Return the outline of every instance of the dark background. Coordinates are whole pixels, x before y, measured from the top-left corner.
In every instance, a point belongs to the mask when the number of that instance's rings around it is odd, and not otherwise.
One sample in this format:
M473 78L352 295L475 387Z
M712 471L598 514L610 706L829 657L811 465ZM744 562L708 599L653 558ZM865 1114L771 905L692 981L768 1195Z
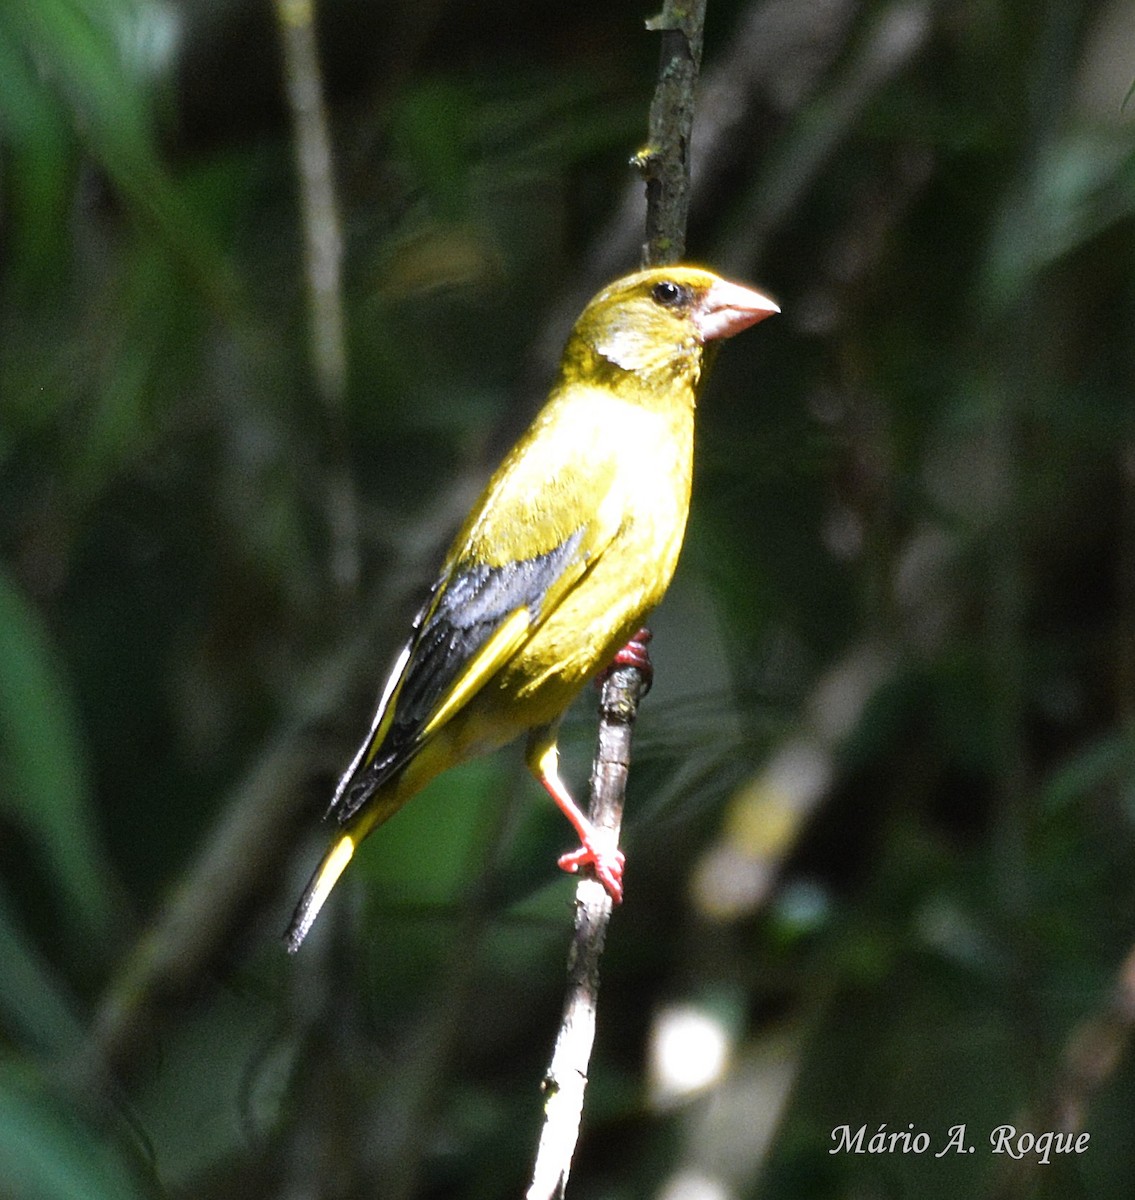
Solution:
M275 12L260 0L5 0L0 13L0 1198L509 1197L523 1194L541 1117L540 1081L559 1017L572 885L553 865L572 837L511 750L446 776L366 845L300 956L287 958L278 936L326 834L317 820L448 536L497 458L539 405L566 326L592 291L638 262L644 204L628 157L643 144L659 51L644 5L324 0L317 16L342 227L347 368L342 389L313 366L299 195ZM1126 1050L1135 998L1135 598L1135 98L1135 14L1122 1L710 0L688 257L773 293L785 311L726 347L701 407L694 507L679 577L654 623L657 682L639 718L625 832L627 897L610 930L585 1124L568 1195L613 1199L1118 1197L1135 1178L1135 1069ZM682 1013L724 1050L724 1068L684 1094L659 1036ZM1089 1148L1045 1164L991 1153L989 1131L1009 1122L1020 1131L1086 1131ZM930 1135L930 1153L830 1154L841 1126ZM582 794L595 734L590 694L565 728L565 772ZM961 1122L974 1152L933 1157ZM674 1045L706 1064L690 1025Z

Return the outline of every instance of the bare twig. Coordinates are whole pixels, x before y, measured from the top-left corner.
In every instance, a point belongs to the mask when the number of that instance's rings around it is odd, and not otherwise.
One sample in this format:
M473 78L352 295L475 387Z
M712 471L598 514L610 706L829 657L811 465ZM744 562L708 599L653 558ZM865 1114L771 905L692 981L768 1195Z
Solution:
M545 1118L527 1200L549 1200L564 1194L580 1126L590 1056L595 1033L599 979L598 969L613 904L604 887L592 878L582 878L577 887L575 903L575 930L568 961L568 985L561 1024L550 1064L544 1078ZM639 702L648 685L638 667L620 666L610 673L602 686L598 743L591 782L590 820L614 848L618 843L630 755L631 731Z
M574 935L568 958L568 984L561 1023L549 1068L544 1076L545 1118L527 1200L551 1200L564 1195L579 1132L596 1023L600 962L613 902L598 881L584 877L576 887ZM634 158L647 183L646 242L643 249L644 265L661 265L679 260L684 254L690 187L689 151L693 119L695 87L701 56L705 0L695 0L685 7L668 0L661 15L648 22L648 28L661 32L663 40L658 82L651 107L647 147ZM641 669L626 664L609 672L602 685L597 753L593 765L589 818L614 851L618 844L630 754L631 731L639 702L650 685Z
M694 213L709 200L721 177L738 159L753 160L755 126L770 127L770 135L761 137L759 146L769 145L778 121L811 102L832 64L844 50L859 7L854 0L817 0L802 6L795 0L754 0L731 34L729 47L698 79L698 120L690 148L689 209ZM533 348L529 372L533 381L545 379L558 359L567 330L598 284L628 269L642 250L642 193L640 179L631 179L613 208L610 219L578 257L579 272L563 282ZM758 256L750 251L747 228L739 252L732 243L718 249L713 258L716 267L742 274L751 269Z
M667 0L661 14L647 22L647 28L660 33L662 41L658 82L651 105L648 144L634 158L643 175L647 191L646 242L643 248L643 265L660 265L680 261L685 254L685 238L690 199L690 153L695 101L695 88L701 60L706 0L693 0L684 4Z

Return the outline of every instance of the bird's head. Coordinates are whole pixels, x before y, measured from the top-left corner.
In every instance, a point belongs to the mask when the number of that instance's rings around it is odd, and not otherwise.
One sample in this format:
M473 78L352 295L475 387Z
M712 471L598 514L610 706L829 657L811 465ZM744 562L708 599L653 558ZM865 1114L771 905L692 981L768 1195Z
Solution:
M578 319L568 342L568 360L574 355L644 377L689 376L696 386L706 348L780 311L775 303L759 292L725 280L704 269L678 265L643 270L617 280L595 296Z

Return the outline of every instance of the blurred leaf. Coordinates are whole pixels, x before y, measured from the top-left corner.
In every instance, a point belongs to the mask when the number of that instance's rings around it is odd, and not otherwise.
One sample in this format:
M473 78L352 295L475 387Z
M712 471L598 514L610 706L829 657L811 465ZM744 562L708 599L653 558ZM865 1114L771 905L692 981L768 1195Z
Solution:
M440 217L458 224L466 216L468 201L468 170L470 114L468 96L464 90L441 80L434 80L415 87L404 99L395 115L394 136L400 149L413 164Z
M1020 301L1023 290L1061 259L1135 212L1135 155L1128 137L1106 136L1098 132L1077 130L1054 141L1038 155L1033 174L1018 197L1011 197L997 226L994 240L988 251L987 284L995 313Z
M75 929L101 940L109 933L113 921L111 876L100 847L92 818L89 774L77 714L67 685L56 662L50 636L37 615L5 573L0 575L0 810L25 829L32 844L41 850Z
M190 1196L199 1194L199 1177L207 1176L213 1166L245 1151L251 1141L265 1134L277 1124L289 1045L280 1041L273 1026L279 1016L271 996L230 991L218 996L215 1003L188 1013L163 1043L161 1067L139 1086L133 1096L132 1113L143 1125L164 1186Z
M77 411L71 423L67 461L69 485L80 503L86 503L126 475L131 467L151 454L168 424L179 390L191 386L201 307L171 277L163 248L151 239L143 239L122 262L120 276L108 281L104 301L114 320L108 322L96 311L89 340L91 395L75 397Z
M81 1039L82 1028L69 1002L61 993L42 958L18 928L9 907L6 894L0 890L0 962L4 963L0 976L0 1017L7 1035L19 1044L57 1056L74 1049Z
M37 103L27 85L29 71L21 69L16 78L24 83L11 105L10 131L25 143L54 127L50 97L57 98L68 115L73 135L80 139L129 204L173 252L204 292L220 307L229 307L236 286L208 233L157 156L150 114L150 99L140 78L129 70L122 47L127 26L133 15L132 6L116 0L9 0L0 10L0 60L29 62L45 94Z
M149 1168L135 1150L116 1132L90 1122L52 1091L43 1076L29 1066L13 1060L0 1063L0 1193L4 1200L139 1200L160 1195Z
M486 830L499 803L498 794L509 789L508 765L502 754L469 763L448 773L420 795L360 852L363 868L390 903L442 906L453 903L469 880L471 864L481 861L493 851L486 841Z
M13 263L20 264L29 283L58 267L65 242L58 235L70 206L74 171L74 157L61 105L43 86L0 11L0 132L0 142L11 155L11 170L6 172L5 185L10 190L11 220L6 222L5 236L15 240L10 250Z
M1101 738L1080 748L1055 770L1045 783L1042 792L1042 801L1047 809L1058 810L1084 800L1101 787L1121 785L1128 818L1135 820L1135 796L1132 786L1135 781L1135 733L1122 731Z

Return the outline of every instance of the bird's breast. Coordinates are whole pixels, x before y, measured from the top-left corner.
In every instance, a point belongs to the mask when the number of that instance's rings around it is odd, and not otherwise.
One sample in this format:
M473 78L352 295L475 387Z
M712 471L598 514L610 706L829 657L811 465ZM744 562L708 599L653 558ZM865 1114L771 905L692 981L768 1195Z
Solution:
M507 464L488 491L511 495L515 529L510 530L513 549L531 539L535 551L580 532L576 563L583 568L573 584L532 615L532 630L512 655L445 729L457 757L466 757L558 720L580 691L640 627L670 584L682 545L690 497L693 442L693 402L647 407L598 389L575 388L551 402L534 426L523 453ZM490 546L492 529L471 526L470 544Z
M534 725L557 719L579 691L634 634L661 599L673 577L683 541L689 505L692 456L692 413L688 429L675 429L671 420L640 410L609 428L608 435L622 437L620 466L600 504L595 523L609 532L607 541L599 546L581 579L540 622L529 639L495 681L499 699L540 718Z

